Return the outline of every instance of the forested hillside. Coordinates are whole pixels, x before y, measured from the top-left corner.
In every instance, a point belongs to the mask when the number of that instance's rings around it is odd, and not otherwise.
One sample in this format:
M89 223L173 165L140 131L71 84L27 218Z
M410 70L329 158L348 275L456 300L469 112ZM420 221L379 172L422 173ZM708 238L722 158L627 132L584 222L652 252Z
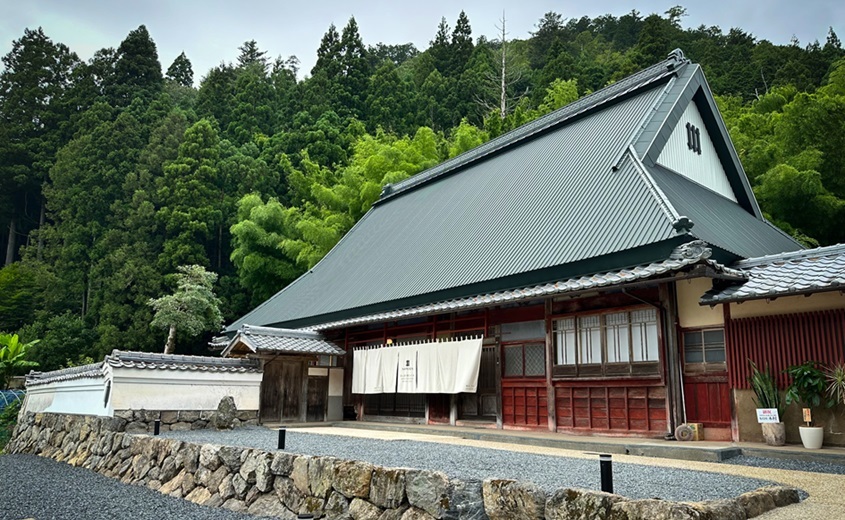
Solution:
M274 58L254 41L244 42L237 62L195 72L184 53L163 69L153 38L141 25L115 47L100 50L87 62L37 28L27 29L4 58L0 81L0 318L0 331L20 332L22 339L42 339L30 352L43 371L99 357L112 349L163 350L165 331L151 328L152 310L146 302L171 291L177 266L197 263L220 275L217 287L225 322L236 318L314 265L370 207L384 184L396 182L660 60L676 47L704 68L761 205L771 220L809 245L845 242L845 53L832 27L825 42L777 44L758 40L742 30L683 26L684 9L676 7L661 15L630 14L567 19L556 13L543 14L529 40L475 38L467 16L434 27L428 49L366 41L352 17L342 29L330 26L320 42L314 69L300 72L296 57ZM180 342L181 352L203 352L209 335Z

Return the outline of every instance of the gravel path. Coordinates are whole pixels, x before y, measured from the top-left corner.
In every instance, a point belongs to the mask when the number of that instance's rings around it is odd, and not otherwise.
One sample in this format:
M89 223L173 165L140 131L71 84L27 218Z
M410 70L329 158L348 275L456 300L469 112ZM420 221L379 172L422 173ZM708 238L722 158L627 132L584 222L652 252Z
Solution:
M362 460L388 467L408 467L443 471L449 476L467 480L497 477L531 481L550 491L565 487L600 489L599 462L595 459L582 459L410 440L394 440L372 439L310 433L287 430L286 451L299 454L332 456L340 458ZM679 501L696 501L721 498L730 498L773 482L724 474L617 462L613 465L615 492L631 498L660 498ZM201 430L181 432L168 432L161 435L195 443L209 443L258 448L270 451L276 450L277 431L258 427L237 429L232 431Z
M111 520L123 518L137 520L160 520L164 519L197 520L215 519L226 520L243 520L259 518L254 516L236 513L222 509L199 506L188 501L167 496L145 487L122 484L118 480L106 477L87 469L75 467L38 456L36 455L0 455L0 518L12 520L33 518L39 520Z
M768 458L749 456L743 455L722 461L726 464L748 466L760 468L780 469L829 474L845 475L845 464L783 459Z

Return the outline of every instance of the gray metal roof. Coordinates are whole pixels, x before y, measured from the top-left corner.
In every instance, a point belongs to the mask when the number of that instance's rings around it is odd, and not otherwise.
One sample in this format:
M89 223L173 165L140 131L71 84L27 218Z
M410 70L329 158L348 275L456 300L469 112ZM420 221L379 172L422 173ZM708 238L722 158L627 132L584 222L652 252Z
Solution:
M345 351L333 343L324 339L319 333L311 331L244 325L241 329L232 339L221 355L227 356L237 345L242 344L255 353L263 353L268 352L288 354L327 355L344 355Z
M678 213L689 218L694 224L690 232L693 236L742 258L792 251L802 246L793 239L766 221L755 217L736 203L713 191L659 165L655 165L648 168L650 174Z
M701 304L710 304L804 294L835 290L845 290L845 243L836 245L753 258L736 263L733 267L741 270L748 274L748 281L742 284L733 284L727 287L714 289L706 293L701 299Z
M740 271L726 267L710 259L711 251L701 240L680 245L667 260L614 271L599 273L562 280L556 282L444 301L386 312L320 324L308 328L312 330L328 330L368 323L374 323L404 319L419 316L461 311L493 305L528 300L550 296L569 294L610 287L632 282L657 278L668 273L675 273L696 265L706 265L725 279L745 279L746 275Z
M677 183L654 176L650 156L668 131L664 128L685 109L680 99L690 99L707 86L700 71L675 51L669 59L445 163L386 189L381 199L314 268L226 329L230 334L246 323L298 328L552 282L664 261L676 246L701 236L731 257L754 256L784 250L766 240L785 238L760 221L753 224L755 204L730 208L741 224L762 238L748 242L707 210L705 202L687 203ZM690 235L680 216L688 216L696 226Z

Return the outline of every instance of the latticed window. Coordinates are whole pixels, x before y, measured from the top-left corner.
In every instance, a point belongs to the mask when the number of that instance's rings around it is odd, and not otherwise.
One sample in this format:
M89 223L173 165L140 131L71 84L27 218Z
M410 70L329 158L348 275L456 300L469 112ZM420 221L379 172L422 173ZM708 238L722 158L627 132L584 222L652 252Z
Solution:
M504 372L504 377L544 377L546 373L545 320L536 320L527 322L507 323L501 325L501 336L503 344Z
M560 318L553 321L553 333L555 360L554 376L646 375L659 373L659 340L657 311L652 307L626 311L618 311Z
M504 352L505 369L504 374L505 377L542 377L546 375L545 348L545 343L526 343L522 344L507 345L503 346Z
M724 329L720 328L687 331L683 333L685 372L720 372L726 370L726 359Z

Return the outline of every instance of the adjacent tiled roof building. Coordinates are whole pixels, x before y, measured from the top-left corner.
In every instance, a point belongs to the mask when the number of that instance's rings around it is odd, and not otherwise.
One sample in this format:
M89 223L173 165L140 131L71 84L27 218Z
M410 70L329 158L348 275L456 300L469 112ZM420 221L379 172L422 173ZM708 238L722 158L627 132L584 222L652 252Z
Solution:
M733 267L747 274L747 280L743 283L734 283L717 287L705 294L700 301L704 304L711 304L805 294L809 294L835 290L845 290L845 244L830 246L747 259L736 263Z

